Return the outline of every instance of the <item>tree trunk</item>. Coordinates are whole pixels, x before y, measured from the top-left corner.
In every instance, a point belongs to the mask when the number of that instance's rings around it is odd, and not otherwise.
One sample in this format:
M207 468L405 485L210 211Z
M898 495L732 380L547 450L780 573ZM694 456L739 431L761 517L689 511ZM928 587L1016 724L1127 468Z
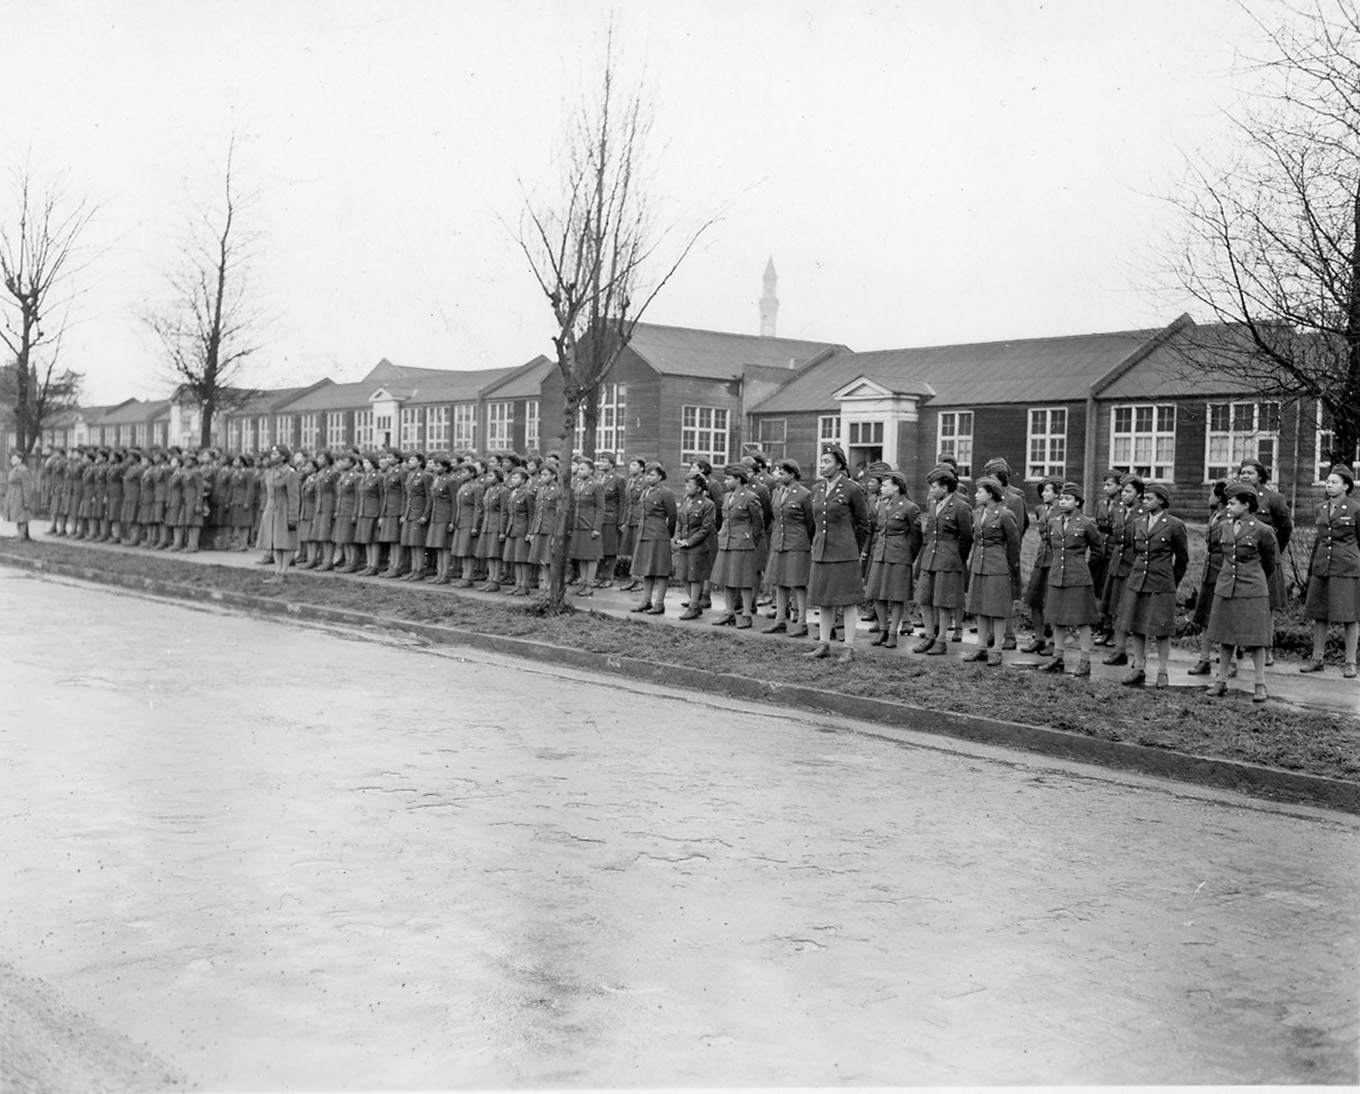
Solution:
M563 455L558 472L558 480L563 492L556 519L549 572L548 607L551 612L562 612L566 610L566 575L568 566L569 530L571 519L571 475L575 422L579 400L579 395L572 384L565 383L563 393L563 411L557 449Z

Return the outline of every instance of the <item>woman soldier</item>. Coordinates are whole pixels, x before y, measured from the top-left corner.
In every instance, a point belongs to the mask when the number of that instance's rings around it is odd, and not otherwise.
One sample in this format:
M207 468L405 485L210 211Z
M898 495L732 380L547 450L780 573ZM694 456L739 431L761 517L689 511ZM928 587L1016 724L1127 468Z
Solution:
M1144 482L1138 475L1126 474L1120 480L1119 504L1112 508L1110 516L1111 528L1107 541L1108 557L1105 586L1100 606L1111 622L1113 633L1112 640L1113 652L1102 659L1105 665L1127 665L1129 660L1126 650L1129 634L1119 625L1128 578L1131 571L1133 556L1133 528L1146 515Z
M1041 666L1043 671L1057 673L1065 671L1065 647L1069 629L1078 629L1081 655L1073 675L1089 677L1092 646L1092 628L1099 616L1094 591L1094 577L1091 571L1091 560L1101 557L1104 541L1096 522L1082 513L1083 496L1080 484L1068 482L1060 486L1054 514L1049 520L1049 541L1051 550L1046 601L1046 616L1054 631L1053 656Z
M295 536L299 546L293 560L299 570L312 569L319 565L321 560L321 546L313 539L313 525L316 513L318 480L318 468L314 458L304 458L300 466L294 468L299 484L299 502L298 525Z
M476 555L481 569L485 570L486 578L485 583L479 587L482 592L499 592L502 583L501 554L503 550L505 489L503 472L499 466L489 466L483 477L485 486L482 495L482 512L480 528L476 546Z
M183 549L185 495L184 486L183 455L179 447L171 447L168 466L169 472L167 477L166 506L164 524L167 539L165 546L172 551L178 551Z
M236 455L231 461L227 494L227 523L229 527L229 550L242 551L247 550L254 505L254 494L258 484L250 456Z
M525 466L516 466L509 473L503 509L505 516L502 538L502 565L505 572L513 576L514 583L510 596L526 596L530 594L531 570L529 559L531 537L530 533L535 505L535 492L529 484L529 472Z
M143 545L159 550L163 545L162 538L165 534L164 521L168 490L168 470L167 455L164 449L156 448L152 456L152 465L143 476L142 496L148 503L148 508L142 513L145 532Z
M704 565L710 576L714 565L718 548L716 532L721 529L723 518L723 504L724 487L707 458L699 457L690 464L689 473L697 472L702 475L707 486L708 495L714 506L715 534L708 537L705 543L706 558ZM702 585L700 600L697 606L702 609L711 608L711 579L706 578Z
M1113 646L1113 619L1102 604L1112 546L1111 539L1113 528L1112 518L1114 510L1120 503L1122 472L1109 468L1102 477L1101 495L1096 502L1093 517L1102 538L1102 545L1099 558L1092 558L1090 565L1093 586L1098 603L1100 634L1094 641L1094 646Z
M628 475L625 487L626 518L623 527L620 545L620 557L631 559L641 521L641 495L644 488L647 462L641 458L633 458L628 465ZM638 577L630 572L628 583L620 588L623 592L633 591L639 588L641 583Z
M1271 527L1277 544L1277 556L1281 561L1268 576L1270 583L1270 601L1272 612L1272 640L1266 644L1265 665L1273 665L1273 613L1287 605L1288 597L1282 560L1292 538L1293 524L1288 504L1280 493L1269 486L1270 473L1259 460L1249 458L1241 462L1238 474L1239 480L1253 486L1257 492L1259 505L1257 519Z
M874 604L878 630L871 644L897 648L898 633L906 606L913 596L912 568L921 544L921 511L908 496L906 478L895 470L881 473L879 499L874 516L875 529L870 550L871 565L865 594Z
M570 532L568 559L578 563L579 569L577 594L584 597L592 596L597 565L602 557L602 533L604 518L604 486L594 475L593 463L588 456L577 456L573 463L574 476L571 489Z
M869 518L863 491L848 475L848 463L844 451L833 443L823 443L818 465L819 477L812 489L810 502L814 524L808 592L808 605L819 609L819 641L807 656L821 659L829 656L838 607L844 609L844 648L838 659L844 664L852 659L860 605L865 596L860 569L860 558L869 533Z
M1208 629L1217 580L1222 564L1222 546L1220 535L1227 517L1226 498L1227 481L1220 479L1213 484L1209 499L1209 512L1204 536L1206 547L1206 560L1192 621L1201 631L1201 644L1198 662L1188 670L1188 675L1209 675L1212 668L1212 644L1209 638Z
M678 517L678 508L674 493L664 481L667 476L665 468L656 461L646 466L644 490L641 499L641 518L630 566L630 574L643 579L643 599L630 611L661 615L665 613L664 599L669 586L673 566L671 538L675 533Z
M378 468L379 455L371 450L362 454L358 498L357 520L355 526L355 543L364 549L364 568L358 571L360 576L376 576L379 572L381 547L377 539L377 526L382 510L382 474Z
M757 585L757 539L763 523L763 514L760 496L749 487L750 469L743 464L733 462L724 467L729 488L723 499L723 518L717 532L718 549L710 580L713 587L725 589L725 611L710 624L714 626L734 625L740 629L751 628L755 602L754 592Z
M967 593L967 611L978 618L978 647L962 659L971 662L985 662L992 667L1001 665L1004 632L1007 614L1014 597L1014 576L1019 565L1020 543L1019 525L1012 510L1006 504L1006 488L997 477L985 475L977 480L975 494L977 505L973 515L973 544L969 559L969 585Z
M358 569L358 551L354 541L354 532L358 517L358 490L361 474L357 469L358 453L352 450L342 450L337 457L335 481L336 505L332 528L332 546L339 549L341 557L336 563L337 573L352 573Z
M199 551L199 544L207 513L211 484L204 476L199 465L199 453L192 449L184 455L183 489L184 503L182 511L186 553L195 553Z
M1164 484L1154 483L1146 487L1144 497L1145 514L1137 517L1132 523L1132 558L1115 632L1130 635L1133 652L1132 666L1120 682L1137 687L1146 681L1147 639L1156 639L1158 658L1156 686L1163 689L1169 685L1168 670L1170 642L1176 631L1176 591L1188 564L1187 534L1184 523L1169 513L1170 491Z
M338 472L335 467L335 459L329 451L317 451L314 458L318 469L315 477L317 502L312 524L312 539L320 551L319 562L315 569L320 572L334 569L334 533Z
M703 614L700 605L703 585L710 579L711 569L708 542L716 537L716 509L709 494L707 479L699 472L690 472L685 481L683 497L678 504L673 554L675 565L674 578L685 587L688 593L688 602L680 617L683 621L697 619Z
M534 498L534 509L527 535L529 550L527 561L530 568L537 567L541 575L540 584L545 590L549 587L549 572L552 562L553 540L559 513L564 502L564 491L558 479L558 471L554 462L548 461L539 472Z
M1210 640L1221 645L1218 677L1208 690L1208 696L1226 695L1229 667L1234 661L1234 647L1250 650L1254 668L1254 702L1264 702L1267 698L1265 681L1266 649L1272 634L1269 578L1277 563L1277 542L1272 528L1256 515L1259 502L1257 489L1243 481L1226 489L1227 518L1220 531L1223 553L1222 567L1215 587L1215 601L1209 624Z
M377 538L380 548L385 546L387 553L386 568L379 573L380 578L391 579L401 576L407 570L401 543L401 518L404 507L404 462L402 454L398 450L389 449L384 451L379 463L382 474L382 508L377 527Z
M771 500L772 522L770 532L766 578L775 591L775 622L763 628L763 633L787 633L792 637L806 637L808 633L808 585L811 563L811 544L815 531L811 503L811 491L801 483L801 466L792 459L778 461L775 467L775 484ZM791 626L790 597L797 613L797 625Z
M1360 633L1360 547L1357 543L1357 519L1360 509L1351 498L1354 482L1353 471L1344 465L1335 464L1324 482L1326 497L1317 507L1315 521L1317 535L1310 564L1304 616L1313 621L1313 656L1299 671L1307 673L1322 671L1327 630L1330 624L1343 624L1345 660L1343 674L1347 679L1356 677L1357 638Z
M1049 583L1049 569L1052 557L1052 546L1050 538L1050 522L1057 513L1059 493L1063 484L1060 478L1049 477L1042 480L1039 486L1040 501L1035 511L1034 522L1038 535L1038 551L1024 593L1023 602L1030 608L1033 630L1031 640L1021 648L1021 652L1046 656L1053 656L1054 645L1045 640L1046 619L1045 606Z
M463 462L456 471L454 489L454 517L455 533L451 548L453 557L460 568L460 579L454 584L461 588L472 588L478 540L481 531L483 498L486 484L482 479L486 469L485 463L475 458Z
M121 515L121 524L125 534L121 541L126 546L135 546L140 540L142 531L140 517L142 505L141 490L142 478L148 465L144 452L139 448L133 448L123 478L123 507Z
M973 543L973 513L966 501L957 494L959 482L955 468L941 463L927 475L928 497L922 517L922 545L915 562L915 595L923 617L924 639L912 648L912 652L940 656L948 652L946 633L950 615L963 609L965 602L965 569Z
M125 453L120 449L114 449L111 453L106 475L105 502L104 518L101 524L101 542L118 542L122 536L123 477L126 470Z
M435 574L432 584L445 585L450 583L452 559L451 544L455 526L453 521L455 482L451 455L443 452L431 454L427 459L427 467L432 473L430 488L431 505L429 523L425 541L425 550L434 552L435 564Z
M297 472L291 466L291 451L286 445L276 444L269 450L266 466L262 475L260 495L263 499L257 547L271 554L275 569L274 577L264 579L269 583L282 583L290 560L297 548L297 534L300 498Z
M22 454L17 447L10 451L10 461L5 498L5 519L17 525L18 538L22 541L30 541L29 528L36 502L36 488L32 472L24 463Z
M622 532L627 520L626 479L618 473L615 454L611 452L598 452L595 457L594 468L603 491L603 515L601 527L601 549L602 555L597 577L593 584L594 588L609 588L613 586L615 571L620 554Z
M407 469L403 487L404 503L402 518L402 545L410 554L410 572L404 580L415 582L424 580L427 575L425 552L425 545L432 504L430 489L434 477L426 469L426 458L423 453L414 452L408 455L406 463Z
M51 520L48 535L55 537L65 535L66 514L64 508L66 500L66 475L69 464L65 449L54 449L51 469L48 473L49 505L49 513Z

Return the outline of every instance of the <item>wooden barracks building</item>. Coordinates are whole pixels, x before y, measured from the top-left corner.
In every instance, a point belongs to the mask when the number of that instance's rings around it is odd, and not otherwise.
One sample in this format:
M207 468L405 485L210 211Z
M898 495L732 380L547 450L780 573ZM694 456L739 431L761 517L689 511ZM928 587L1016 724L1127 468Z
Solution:
M640 323L602 390L595 449L659 460L674 469L701 456L719 465L751 450L798 460L810 478L821 440L841 443L855 466L883 459L901 469L920 496L926 474L941 453L953 454L966 476L1000 455L1031 488L1048 474L1083 481L1090 497L1108 466L1174 485L1179 508L1198 513L1210 484L1247 456L1260 457L1297 511L1308 512L1325 469L1326 426L1315 405L1262 400L1233 378L1184 367L1186 340L1203 331L1184 315L1166 328L860 352L836 342L777 337L774 264L766 267L759 335ZM541 355L517 367L463 371L412 368L381 361L357 383L317 382L307 387L260 391L248 405L219 419L216 442L233 451L260 451L276 441L305 448L391 445L408 450L547 451L555 446L562 409L561 379L554 362ZM172 400L81 409L53 423L42 439L49 444L194 444L198 436L195 409ZM578 425L574 448L586 447Z

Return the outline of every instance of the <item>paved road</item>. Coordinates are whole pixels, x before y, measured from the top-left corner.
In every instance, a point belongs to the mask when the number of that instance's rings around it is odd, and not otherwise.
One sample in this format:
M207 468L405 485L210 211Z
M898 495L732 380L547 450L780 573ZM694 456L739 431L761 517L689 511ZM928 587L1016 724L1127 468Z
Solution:
M0 571L0 1033L32 1072L84 1063L110 1087L197 1084L207 1089L390 1089L518 1086L1357 1082L1358 822L1343 815L1292 809L846 722L641 688L502 661L151 601Z

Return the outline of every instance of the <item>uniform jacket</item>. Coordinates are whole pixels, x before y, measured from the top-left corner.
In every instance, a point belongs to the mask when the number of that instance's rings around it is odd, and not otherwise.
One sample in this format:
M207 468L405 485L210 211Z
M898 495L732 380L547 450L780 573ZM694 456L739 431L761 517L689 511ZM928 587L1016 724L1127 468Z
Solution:
M485 484L481 494L481 514L479 526L480 535L498 538L501 534L503 517L502 508L505 490L502 484L492 481Z
M973 512L973 542L968 565L970 573L983 576L1011 575L1018 569L1020 557L1020 532L1015 513L1004 502L995 506L981 506Z
M250 510L254 505L257 482L256 476L244 467L231 470L229 502L230 506L235 509Z
M810 550L815 530L811 504L811 491L800 482L795 481L787 485L776 485L771 500L772 520L769 539L771 552L803 551Z
M325 467L318 470L316 478L317 504L316 512L318 518L334 520L337 498L336 491L338 474L333 467Z
M558 481L536 488L533 513L530 522L529 535L555 535L558 516L562 503L563 489Z
M601 476L600 481L603 491L603 525L612 525L620 530L626 525L628 512L627 497L627 480L614 470Z
M483 502L486 485L474 478L469 478L457 487L454 497L454 523L459 531L476 530L479 535L483 520Z
M1188 563L1188 543L1185 525L1180 519L1163 510L1155 513L1141 513L1127 523L1126 538L1131 538L1132 548L1126 589L1142 593L1174 593L1185 573Z
M400 518L405 508L404 495L404 472L400 467L394 466L383 472L382 502L381 517L387 519Z
M867 543L870 529L869 515L865 495L861 487L842 473L829 480L820 477L811 489L811 504L815 528L811 556L816 563L858 561Z
M349 470L341 473L336 479L336 500L335 517L337 521L344 520L354 524L357 517L358 507L358 489L363 473L353 470Z
M119 463L110 465L106 473L105 502L105 515L112 520L121 520L121 515L123 496L123 477L126 469Z
M1325 501L1317 507L1315 521L1317 536L1310 565L1310 576L1323 577L1360 577L1360 548L1357 544L1357 521L1360 517L1360 505L1349 495L1343 495L1334 501Z
M955 493L948 493L939 503L927 500L922 513L922 546L917 558L917 570L923 572L963 572L973 544L973 513L966 501Z
M1102 537L1101 557L1109 558L1112 545L1110 539L1112 531L1112 517L1113 511L1119 504L1117 500L1102 495L1096 503L1093 518Z
M434 476L430 487L431 495L430 524L435 527L452 524L454 516L454 480L452 475L442 473Z
M1147 514L1140 501L1131 508L1121 502L1113 505L1110 511L1110 532L1106 542L1109 561L1107 573L1113 577L1128 577L1132 563L1133 547L1133 525Z
M430 489L434 476L429 472L419 468L409 470L404 481L404 506L402 516L408 524L428 522L432 505Z
M299 489L297 472L292 468L285 466L267 468L263 474L261 482L264 505L261 524L267 524L272 531L272 536L266 536L262 530L261 537L276 544L287 543L290 530L296 529L299 517Z
M583 480L574 480L571 489L571 530L601 532L604 524L604 486L598 480L590 479Z
M317 483L319 472L313 472L307 476L300 486L299 519L310 521L315 518L317 499Z
M30 523L36 502L34 476L29 468L21 464L9 469L4 506L7 520L16 523Z
M1292 537L1293 523L1288 504L1278 491L1267 485L1257 486L1259 497L1259 507L1256 515L1258 519L1272 528L1280 553L1287 548Z
M875 532L872 545L871 561L889 564L913 564L922 542L921 519L919 507L904 495L889 499L880 499L875 514Z
M530 533L535 509L536 493L528 484L511 489L503 506L504 514L503 526L506 538L512 539L523 538Z
M374 470L362 473L361 480L358 489L358 500L357 515L361 518L377 518L382 514L383 490L383 475L380 471Z
M678 502L675 538L680 547L687 549L698 547L705 543L715 532L715 508L710 497L703 495L692 497L686 495Z
M669 540L674 534L677 521L677 502L673 491L663 483L645 488L640 502L642 518L637 537L639 542Z
M627 514L626 525L634 527L639 526L641 521L640 503L642 492L646 486L643 476L633 475L628 478L626 486L626 496Z
M1206 557L1205 569L1201 582L1201 587L1207 587L1212 591L1222 567L1222 545L1220 537L1221 524L1229 519L1225 507L1215 506L1210 511L1205 531Z
M1056 505L1050 505L1041 502L1036 508L1034 522L1038 535L1038 548L1034 563L1035 568L1042 568L1050 566L1052 555L1051 532L1050 519L1059 512Z
M717 541L719 550L737 551L754 550L758 539L763 537L763 509L759 495L747 484L737 481L723 498L723 519L719 528Z
M1273 529L1256 514L1246 513L1238 523L1228 518L1217 527L1223 555L1222 567L1215 585L1215 595L1226 599L1259 597L1267 598L1269 594L1268 576L1274 571L1278 554L1277 542Z
M1095 520L1077 511L1066 516L1056 509L1048 521L1048 538L1051 550L1049 565L1048 586L1056 588L1071 588L1094 585L1090 570L1089 561L1100 559L1105 541Z

